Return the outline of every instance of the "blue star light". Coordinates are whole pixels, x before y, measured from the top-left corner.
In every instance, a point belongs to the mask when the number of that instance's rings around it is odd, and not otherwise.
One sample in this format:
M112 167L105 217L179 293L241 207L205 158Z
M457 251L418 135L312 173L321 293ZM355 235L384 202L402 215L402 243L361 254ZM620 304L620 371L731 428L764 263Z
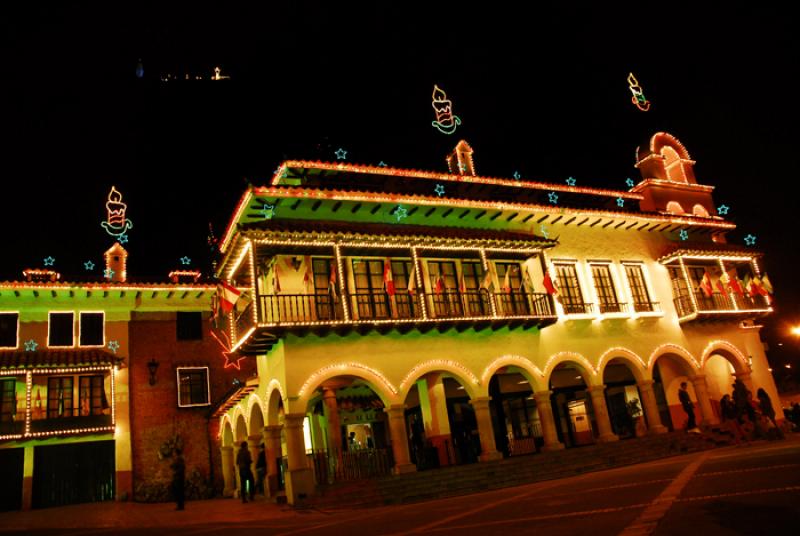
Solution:
M635 183L634 182L631 178L627 178L625 182L628 187L631 188L633 187Z
M441 184L437 184L434 189L435 193L440 197L442 197L445 193L445 187Z
M112 352L116 353L120 346L119 342L115 340L110 340L112 341L109 341L107 346Z
M402 219L408 217L408 212L406 208L401 206L400 206L395 210L395 214L396 219L398 222Z
M685 229L681 229L679 233L679 236L682 241L684 241L688 239L688 231L685 230Z
M94 269L95 265L92 261L86 261L84 264L84 266L85 270L90 271L91 271Z
M717 210L718 214L723 215L727 215L730 209L730 207L724 204L719 206Z
M44 258L44 266L53 266L55 261L55 259L51 256L47 256L49 257Z
M757 236L750 234L749 234L743 238L747 246L752 246L755 244Z
M35 340L31 339L24 343L25 349L25 351L36 351L38 344Z
M275 207L274 205L264 204L262 209L260 211L265 219L271 219L275 214Z
M180 261L182 265L188 265L191 263L191 259L189 257L185 256L180 258Z
M340 148L336 151L335 152L337 160L344 160L346 157L347 151L342 148Z
M120 244L126 244L128 241L128 236L125 234L121 234L117 239Z
M575 186L576 184L576 179L572 178L574 177L570 177L566 179L566 183L570 186Z
M513 177L516 180L520 180L521 178L521 176L519 172L514 170Z
M378 164L379 167L388 167L386 163L384 161L380 161Z
M108 268L103 271L104 277L109 278L107 279L112 279L115 273L113 269Z
M554 192L550 192L548 195L549 201L552 204L557 204L558 200L558 194Z
M458 166L461 172L464 173L466 170L466 165L462 163L459 163L459 166Z
M542 224L540 228L541 233L545 239L549 239L548 231L547 231L546 227Z
M623 207L624 205L624 200L621 196L616 199L616 203L618 207Z

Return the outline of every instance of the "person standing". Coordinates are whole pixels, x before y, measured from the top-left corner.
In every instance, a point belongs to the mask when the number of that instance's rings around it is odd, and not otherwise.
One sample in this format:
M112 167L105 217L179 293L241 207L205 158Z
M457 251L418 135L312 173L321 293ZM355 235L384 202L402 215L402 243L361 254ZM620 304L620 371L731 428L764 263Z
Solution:
M681 382L679 392L678 390L679 399L683 408L687 415L688 419L686 429L688 431L697 431L694 410L694 405L688 392L686 382Z
M783 439L784 437L782 432L778 426L775 418L776 414L769 396L763 388L759 388L756 395L759 401L759 407L763 416L769 421L767 428L768 428L768 437L772 436ZM768 426L770 422L772 426Z
M239 471L240 481L240 494L243 503L247 503L248 494L251 501L254 499L255 488L252 470L252 459L248 449L248 445L246 441L242 441L239 452L237 453L236 462Z
M267 469L266 457L265 452L265 446L263 443L259 445L259 451L257 457L256 464L257 488L266 496L265 484L265 480Z
M171 464L171 468L173 472L171 485L176 504L176 510L184 510L185 494L185 462L180 448L175 448L174 452L175 458Z

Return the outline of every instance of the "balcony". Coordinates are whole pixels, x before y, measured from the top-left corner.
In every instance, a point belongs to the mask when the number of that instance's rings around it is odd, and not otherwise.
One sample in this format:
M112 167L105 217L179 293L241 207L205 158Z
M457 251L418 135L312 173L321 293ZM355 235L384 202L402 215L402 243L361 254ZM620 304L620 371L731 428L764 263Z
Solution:
M252 330L254 334L239 346L243 353L260 353L269 349L277 338L291 332L301 334L311 332L322 335L332 331L342 334L352 331L363 333L374 331L385 333L394 329L404 333L414 329L425 331L432 329L446 330L452 327L462 330L472 327L479 329L490 327L496 329L503 326L530 328L536 326L541 327L555 322L556 317L550 296L544 293L509 292L491 293L483 289L466 291L448 290L437 293L417 293L399 292L392 296L384 292L353 292L342 296L330 294L274 294L257 296L258 322L254 323L252 311L253 301L235 317L236 340L246 337Z
M772 311L772 307L765 296L753 296L733 294L733 295L714 292L709 296L702 292L693 292L694 300L691 295L687 294L675 298L673 302L681 322L696 320L727 320L734 319L738 320L764 315Z

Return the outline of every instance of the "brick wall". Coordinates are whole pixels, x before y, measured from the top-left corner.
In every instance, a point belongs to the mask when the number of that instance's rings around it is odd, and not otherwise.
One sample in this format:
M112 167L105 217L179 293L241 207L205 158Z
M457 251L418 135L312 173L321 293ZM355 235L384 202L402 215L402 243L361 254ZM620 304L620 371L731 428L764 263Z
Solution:
M230 389L235 378L245 381L255 370L255 361L251 359L242 360L242 371L232 368L224 369L224 360L218 343L209 335L207 315L203 315L203 340L189 341L177 341L175 313L134 313L130 326L130 382L134 493L137 500L167 499L157 494L159 488L163 490L171 480L170 459L159 460L159 448L177 434L182 438L187 480L195 469L206 479L212 478L215 490L222 491L221 463L216 419L209 419L210 411ZM179 408L176 368L180 366L208 366L212 406ZM149 371L147 364L153 357L159 364L155 386L149 385Z

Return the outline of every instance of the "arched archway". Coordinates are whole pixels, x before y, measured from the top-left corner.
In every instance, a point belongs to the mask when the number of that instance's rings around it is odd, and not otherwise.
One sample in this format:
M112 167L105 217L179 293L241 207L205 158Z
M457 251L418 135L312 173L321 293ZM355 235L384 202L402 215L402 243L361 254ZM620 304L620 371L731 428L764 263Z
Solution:
M237 411L235 414L235 425L234 430L235 444L234 446L238 449L243 441L246 441L248 433L247 421L241 411Z
M599 428L596 421L589 391L590 386L595 384L594 372L588 360L577 354L564 354L553 360L545 371L547 384L551 394L550 399L558 440L568 448L593 443L599 435Z
M233 430L230 419L229 417L225 416L222 421L222 426L221 443L223 447L232 447L234 438Z
M716 412L720 414L720 401L725 394L731 395L733 391L733 384L737 377L743 379L748 389L753 391L750 375L750 367L744 354L734 345L726 341L712 341L704 350L702 360L702 372L705 376L708 393L712 407Z
M496 449L505 457L536 453L544 446L543 427L533 392L544 392L542 383L543 375L533 371L528 367L509 364L505 366L496 367L490 377L486 378L490 400L493 431Z
M249 420L248 437L259 436L263 435L264 425L264 414L260 403L257 397L253 394L250 399L249 408Z
M643 436L646 430L643 403L643 397L638 384L644 380L646 372L645 364L640 358L631 352L623 349L619 349L615 351L610 351L601 358L600 369L598 374L605 388L605 395L611 427L614 433L621 439Z
M694 407L695 419L698 423L702 418L700 406L691 378L698 374L697 362L689 352L676 345L664 345L651 356L649 365L654 383L654 390L662 423L671 430L683 429L687 426L688 417L681 404L678 393L681 383L686 382L691 399L695 402Z

